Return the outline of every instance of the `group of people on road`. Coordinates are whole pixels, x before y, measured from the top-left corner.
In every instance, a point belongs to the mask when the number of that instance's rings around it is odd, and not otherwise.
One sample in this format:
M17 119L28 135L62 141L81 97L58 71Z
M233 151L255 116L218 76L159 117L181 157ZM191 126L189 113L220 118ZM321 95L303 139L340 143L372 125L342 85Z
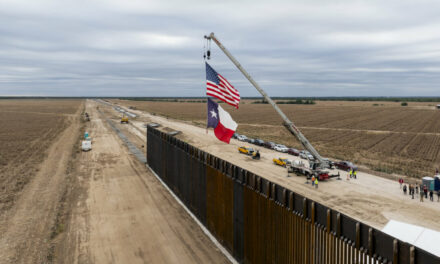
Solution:
M318 187L318 182L319 184L318 177L315 177L314 174L311 178L312 188L314 185L317 190Z
M404 195L407 195L407 191L413 200L416 193L420 198L420 202L423 202L424 198L428 200L428 194L429 196L430 201L434 201L434 191L432 190L428 190L427 186L422 184L418 185L419 184L405 184L403 179L401 177L399 180L400 187L403 191ZM436 192L437 196L437 202L440 202L440 190Z
M352 178L357 179L357 170L356 170L352 168L348 171L350 172L347 174L347 180L348 180Z

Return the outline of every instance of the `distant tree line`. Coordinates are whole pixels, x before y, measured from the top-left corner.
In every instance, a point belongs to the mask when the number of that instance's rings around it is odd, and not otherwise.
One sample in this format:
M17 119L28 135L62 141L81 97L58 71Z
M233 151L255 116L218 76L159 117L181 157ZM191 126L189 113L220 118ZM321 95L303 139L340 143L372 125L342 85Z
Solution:
M298 99L294 100L283 100L281 101L277 100L276 103L279 104L314 104L316 103L312 100L309 100ZM256 100L258 101L253 101L252 104L267 104L269 103L265 100Z
M205 103L208 101L205 99L199 99L199 100L192 98L162 98L142 97L128 97L126 98L117 98L119 99L126 100L139 101L143 101L162 102L178 102L197 103Z
M307 102L314 102L310 104L312 104L316 101L372 101L395 102L440 102L440 97L377 97L371 96L373 97L272 97L273 100L285 102L286 100L290 104L307 104ZM107 97L112 98L128 100L143 101L161 101L176 102L176 100L179 102L206 102L206 97ZM241 97L242 100L246 99L250 100L254 99L256 104L260 103L265 104L264 100L260 97ZM300 99L303 103L298 103ZM276 102L281 103L283 102Z

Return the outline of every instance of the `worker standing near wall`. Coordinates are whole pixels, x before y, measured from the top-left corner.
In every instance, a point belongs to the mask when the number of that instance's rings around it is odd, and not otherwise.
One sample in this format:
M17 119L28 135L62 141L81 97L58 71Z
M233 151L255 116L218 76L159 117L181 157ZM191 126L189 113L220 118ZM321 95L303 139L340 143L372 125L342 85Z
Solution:
M318 178L316 178L315 181L315 188L318 189Z
M311 180L312 184L312 188L314 186L315 182L315 176L312 176Z
M358 171L354 170L353 175L354 179L357 179L357 172Z

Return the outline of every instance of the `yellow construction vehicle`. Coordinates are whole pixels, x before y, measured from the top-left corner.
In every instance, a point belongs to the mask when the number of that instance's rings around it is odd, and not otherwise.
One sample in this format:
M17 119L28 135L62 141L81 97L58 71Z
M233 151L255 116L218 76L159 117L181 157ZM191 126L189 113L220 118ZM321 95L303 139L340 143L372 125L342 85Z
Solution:
M248 155L252 155L254 152L255 151L251 148L246 146L242 146L238 148L239 153L245 154Z
M288 159L284 158L274 158L273 161L275 165L277 165L285 167L289 164L290 164L290 161Z
M128 117L124 115L123 115L120 122L122 123L120 124L124 123L128 124L129 120L128 122Z

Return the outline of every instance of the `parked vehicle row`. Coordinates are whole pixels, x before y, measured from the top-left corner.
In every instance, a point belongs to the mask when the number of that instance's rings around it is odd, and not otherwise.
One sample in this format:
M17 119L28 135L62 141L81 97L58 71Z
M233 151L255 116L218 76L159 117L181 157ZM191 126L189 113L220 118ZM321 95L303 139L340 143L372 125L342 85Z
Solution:
M260 146L278 151L278 152L287 153L294 156L298 156L303 159L310 161L314 161L315 159L313 155L309 151L305 150L300 150L293 148L286 147L285 145L279 144L269 141L265 141L258 139L249 138L246 136L235 133L233 137L241 141L250 143L255 145ZM352 169L357 171L358 167L352 163L348 161L333 162L327 158L323 158L328 161L331 168L335 167L339 169L348 171ZM282 166L281 162L276 162L274 158L274 163ZM280 158L277 160L285 160ZM242 153L249 154L244 152L240 151Z

